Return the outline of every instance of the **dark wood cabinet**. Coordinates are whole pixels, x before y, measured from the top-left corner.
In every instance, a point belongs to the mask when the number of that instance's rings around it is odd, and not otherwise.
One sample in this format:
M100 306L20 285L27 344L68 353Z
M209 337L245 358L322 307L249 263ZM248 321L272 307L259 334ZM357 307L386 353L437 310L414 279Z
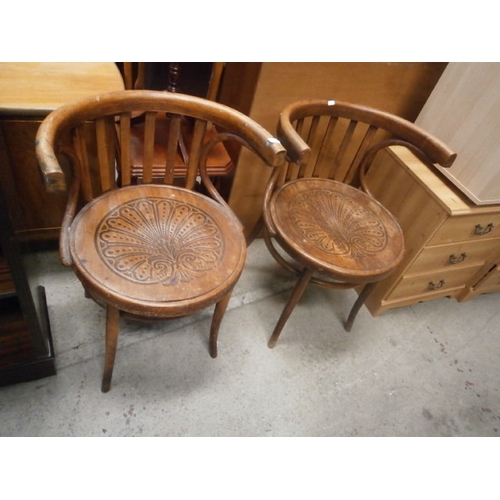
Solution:
M113 63L0 63L0 176L4 189L5 202L11 218L12 227L18 241L57 241L66 201L66 194L53 195L46 192L35 154L35 136L41 122L51 111L68 102L88 95L124 89L123 81L117 66Z
M18 242L14 233L4 194L4 187L0 182L0 386L29 381L56 374L55 361L44 288L30 281L24 263L28 247Z

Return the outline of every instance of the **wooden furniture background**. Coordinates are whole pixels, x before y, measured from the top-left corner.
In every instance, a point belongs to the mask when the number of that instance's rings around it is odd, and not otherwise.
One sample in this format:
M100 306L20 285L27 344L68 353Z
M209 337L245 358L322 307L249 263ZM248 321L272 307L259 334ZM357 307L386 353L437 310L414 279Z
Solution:
M450 169L441 170L442 174L448 178L475 203L479 205L496 204L500 203L500 150L499 146L500 112L500 62L451 62L447 67L416 120L417 124L437 135L457 151L458 159Z
M432 171L412 154L399 147L394 147L379 162L372 176L368 176L369 185L377 197L397 218L403 230L407 249L405 257L395 273L377 285L365 304L373 315L378 315L390 309L445 297L452 297L459 301L470 300L479 294L500 290L500 274L498 270L500 262L500 205L478 206L471 202L458 188L436 171Z
M224 63L218 62L183 62L179 63L165 62L125 62L117 64L122 74L126 90L137 89L161 90L176 93L183 93L216 101L218 95ZM234 176L235 163L237 158L237 152L231 156L223 144L218 144L212 151L207 161L207 170L217 189L224 199L228 201ZM188 144L192 141L193 131L192 123L187 119L182 125L182 139L174 168L174 174L181 182L186 173L187 154ZM164 175L166 153L167 147L165 139L168 133L168 120L166 116L162 124L158 124L158 138L154 155L154 162L153 166L155 177ZM142 140L144 132L140 117L136 117L134 126L133 137L135 144L132 150L132 159L134 166L133 176L140 177L142 168L140 161L143 147ZM214 134L213 129L207 133Z
M48 195L43 188L33 150L33 140L41 119L51 110L70 100L86 95L125 88L122 77L115 63L0 63L0 134L4 139L1 151L0 173L5 181L7 202L12 215L14 229L22 238L57 240L66 195ZM447 63L245 63L225 62L217 100L243 112L274 133L279 112L287 103L304 98L334 98L374 106L412 120L416 118ZM252 174L243 165L256 162L243 152L238 161L238 150L229 151L232 158L243 166L237 168L231 190L230 204L247 228L251 227L261 214L263 194L269 173L263 164L256 164Z
M2 179L0 177L0 386L33 380L56 374L56 369L52 341L45 298L44 288L31 281L27 275L23 261L24 255L14 234L3 193Z
M269 130L274 133L281 109L291 102L303 99L336 99L375 107L413 121L415 120L445 68L447 63L354 63L346 62L338 63L270 62L234 63L227 62L225 67L218 100L245 113ZM262 212L263 195L270 172L263 166L255 165L251 170L243 167L255 161L243 152L239 159L230 198L230 204L244 224L247 230L251 230Z
M65 205L66 194L53 195L46 193L35 155L35 136L42 119L52 110L71 100L92 94L123 89L123 81L115 63L0 63L0 174L4 187L7 206L11 217L13 229L18 238L28 240L57 240Z

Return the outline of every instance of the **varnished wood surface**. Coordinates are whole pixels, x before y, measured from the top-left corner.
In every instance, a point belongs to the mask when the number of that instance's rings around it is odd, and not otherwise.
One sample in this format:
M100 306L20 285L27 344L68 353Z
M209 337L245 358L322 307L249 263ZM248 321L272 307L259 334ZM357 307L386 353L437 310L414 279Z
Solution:
M392 146L390 150L392 157L391 161L395 161L412 176L415 181L433 197L446 211L449 215L487 214L493 212L497 212L499 204L489 205L477 205L470 200L439 172L431 170L410 151L400 146Z
M166 139L169 135L169 121L168 117L161 117L157 122L155 134L155 146L153 154L153 178L157 179L165 177L165 167L167 160L167 155L168 147ZM207 159L207 171L212 176L216 176L229 175L233 169L234 165L222 143L220 143L213 147L211 154ZM131 155L132 167L132 176L138 178L142 177L143 166L141 160L144 150L143 138L144 136L144 122L140 122L133 125L131 140L132 142L132 151ZM174 177L181 178L186 176L187 168L186 159L182 157L181 151L179 149L176 153L174 163ZM193 139L192 123L184 121L181 125L182 136L188 150ZM212 127L206 131L207 141L217 133Z
M392 215L371 197L359 190L342 183L325 179L300 179L286 184L275 193L270 209L277 236L305 267L313 267L329 273L337 279L361 283L383 278L389 272L401 261L404 251L403 235L397 222Z
M20 63L0 63L0 115L7 116L15 116L22 115L30 117L40 117L68 102L88 95L110 91L123 89L124 85L120 72L114 63L108 62L69 62L65 63L39 62L33 63L24 62Z
M142 185L129 187L107 193L87 204L73 222L70 241L70 249L75 268L81 280L100 300L113 303L118 309L137 315L156 317L183 316L195 310L216 302L238 278L242 271L246 254L245 241L238 221L213 200L194 192L171 186Z
M395 273L377 285L366 303L372 315L379 315L390 309L445 297L452 297L459 301L472 299L482 292L479 284L500 259L500 235L498 228L500 205L480 206L474 204L438 171L434 171L402 147L392 147L377 158L377 167L369 178L372 188L384 205L394 213L403 228L407 250L405 257ZM475 227L479 224L484 228L493 223L492 230L482 233ZM495 291L494 285L483 288L485 292Z

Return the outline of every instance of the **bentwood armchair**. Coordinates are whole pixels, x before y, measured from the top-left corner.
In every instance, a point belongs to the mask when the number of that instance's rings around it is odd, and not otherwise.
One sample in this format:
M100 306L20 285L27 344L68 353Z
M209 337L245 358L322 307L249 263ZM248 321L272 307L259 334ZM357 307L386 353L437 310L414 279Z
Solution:
M402 145L408 148L427 164L439 164L445 167L450 167L456 156L444 143L410 122L392 114L368 107L344 102L321 100L308 100L290 104L281 113L278 125L278 137L287 150L288 162L273 172L266 190L264 205L265 239L270 252L279 263L298 277L296 284L270 338L268 347L274 347L282 330L296 305L309 284L338 289L358 288L360 292L345 325L347 331L351 330L355 317L378 281L383 279L396 269L404 256L404 236L396 219L371 195L365 176L380 151L393 145Z
M284 147L265 130L245 115L218 103L191 96L158 91L129 90L88 97L53 111L43 122L38 131L36 149L37 157L49 191L66 190L66 180L61 165L64 156L72 166L71 184L60 239L61 263L72 268L81 282L87 295L106 308L105 358L101 391L109 392L117 347L120 316L126 315L131 318L162 319L184 316L215 305L209 338L209 355L216 358L218 332L233 289L241 274L246 256L246 244L240 222L213 186L204 166L211 149L224 141L234 141L252 151L272 167L281 166L285 157ZM132 117L142 113L144 124L142 169L140 177L131 172L131 150L134 140L130 130ZM182 178L175 177L175 166L180 154L179 143L182 121L187 118L193 122L194 132L187 146L188 157ZM165 154L161 179L153 171L153 161L159 142ZM169 126L156 130L157 120L166 116Z

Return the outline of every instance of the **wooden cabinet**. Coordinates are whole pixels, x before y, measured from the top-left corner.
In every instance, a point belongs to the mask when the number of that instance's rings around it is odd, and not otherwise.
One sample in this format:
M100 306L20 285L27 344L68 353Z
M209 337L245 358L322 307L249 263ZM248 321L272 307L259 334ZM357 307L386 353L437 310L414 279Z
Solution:
M479 206L474 204L438 172L430 169L404 148L395 147L379 157L369 173L369 183L376 197L396 216L405 234L406 254L402 263L394 274L378 284L366 304L372 315L378 315L390 309L444 297L452 297L459 301L469 300L481 293L500 291L500 274L498 267L500 260L500 205Z
M44 289L29 279L23 261L24 254L21 247L15 237L3 194L2 184L0 181L0 386L28 381L55 374L56 369Z
M44 117L54 109L72 100L91 94L123 89L123 81L119 71L114 63L0 63L0 171L7 207L11 217L12 226L17 238L27 240L57 240L65 205L65 194L54 195L46 193L35 154L35 138L37 130Z

